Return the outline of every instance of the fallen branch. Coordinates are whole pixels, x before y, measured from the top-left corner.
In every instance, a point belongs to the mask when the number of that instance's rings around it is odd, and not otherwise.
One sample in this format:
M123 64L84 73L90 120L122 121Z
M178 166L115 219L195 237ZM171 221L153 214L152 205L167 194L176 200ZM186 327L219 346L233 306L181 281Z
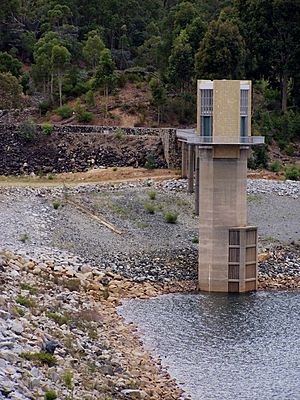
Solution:
M120 236L123 232L116 228L115 226L96 215L92 213L81 205L71 200L67 199L64 201L69 204L75 207L83 213L87 215L91 218L103 225L105 226L113 232L119 234Z

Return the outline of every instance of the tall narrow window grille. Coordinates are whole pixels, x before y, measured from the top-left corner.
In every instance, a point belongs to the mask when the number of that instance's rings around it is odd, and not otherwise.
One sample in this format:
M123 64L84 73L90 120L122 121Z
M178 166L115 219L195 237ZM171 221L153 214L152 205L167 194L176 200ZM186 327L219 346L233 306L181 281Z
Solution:
M242 89L240 91L240 135L243 136L247 136L248 134L248 90Z
M212 127L213 105L213 90L211 89L201 89L200 92L200 131L201 136L210 137L212 136Z

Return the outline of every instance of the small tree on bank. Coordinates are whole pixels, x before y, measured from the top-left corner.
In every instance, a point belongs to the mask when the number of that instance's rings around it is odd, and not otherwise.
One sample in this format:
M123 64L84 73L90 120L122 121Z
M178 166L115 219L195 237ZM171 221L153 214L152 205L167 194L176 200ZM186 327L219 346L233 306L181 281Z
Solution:
M108 111L108 99L110 91L113 89L116 81L115 66L114 62L112 58L110 50L106 48L101 53L99 65L97 69L96 76L96 86L100 87L103 91L105 98L105 116L107 119Z
M165 89L160 81L154 78L152 78L149 84L151 89L152 97L152 101L154 105L157 109L157 123L159 124L161 119L162 109L166 102L166 93Z
M65 73L66 69L70 62L71 55L69 51L63 46L59 45L55 45L52 49L51 61L52 67L54 74L56 74L57 78L58 86L59 90L59 94L60 108L62 105L62 87L63 77Z

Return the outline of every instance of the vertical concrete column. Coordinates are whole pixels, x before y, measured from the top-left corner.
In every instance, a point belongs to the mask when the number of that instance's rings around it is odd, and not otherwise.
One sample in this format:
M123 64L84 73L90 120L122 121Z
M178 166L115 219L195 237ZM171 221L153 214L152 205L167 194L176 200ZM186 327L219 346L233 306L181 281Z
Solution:
M229 230L232 227L236 227L245 226L247 221L246 198L246 173L247 169L246 158L243 150L236 152L236 148L225 147L217 150L200 148L200 187L201 199L199 209L199 213L200 217L199 222L200 227L199 240L199 289L205 291L228 292L228 276Z
M189 193L193 193L194 189L194 156L195 152L194 150L194 146L190 144L188 144L188 191Z
M195 155L195 215L199 215L199 208L200 190L200 181L199 183L200 177L200 171L199 166L200 168L199 155L199 150L197 147Z
M187 144L185 142L181 142L182 154L181 172L181 177L183 178L187 178L187 157L188 159L187 150Z

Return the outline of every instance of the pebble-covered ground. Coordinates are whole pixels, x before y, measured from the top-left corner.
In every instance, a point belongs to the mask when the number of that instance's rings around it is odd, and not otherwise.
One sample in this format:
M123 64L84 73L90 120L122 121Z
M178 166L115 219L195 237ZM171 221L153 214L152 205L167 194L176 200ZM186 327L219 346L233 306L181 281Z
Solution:
M17 253L38 260L54 260L63 267L68 265L77 271L84 265L91 265L103 270L108 270L138 281L153 280L196 279L198 248L198 217L194 215L193 195L186 194L186 180L172 180L160 182L147 180L141 183L94 185L80 186L76 188L0 188L0 213L1 227L0 246ZM248 180L248 223L258 226L260 241L260 251L271 248L280 243L299 243L300 233L300 183L291 181L282 182L261 180ZM167 211L178 214L177 224L165 223L164 216ZM94 214L113 225L121 234L116 233L93 218ZM69 201L84 207L91 215L84 213ZM155 209L153 214L146 211L145 207ZM155 194L155 200L148 197L151 192Z
M124 328L115 311L118 299L127 293L132 285L141 285L133 295L148 297L156 293L153 288L159 281L161 285L171 285L175 282L185 280L187 285L196 279L198 251L198 217L193 214L193 196L186 193L186 180L171 180L159 182L148 180L143 182L97 185L93 184L74 187L0 188L0 399L26 400L44 398L45 393L54 388L59 399L174 399L182 398L174 383L139 349L135 358L133 348L139 348L138 339L131 341L133 332ZM260 250L259 279L260 287L300 287L300 251L299 246L300 182L282 181L248 180L249 224L258 225ZM38 358L51 353L53 342L59 346L55 350L56 364L52 366ZM176 224L167 223L163 217L168 211L178 215ZM79 318L85 323L78 325Z

